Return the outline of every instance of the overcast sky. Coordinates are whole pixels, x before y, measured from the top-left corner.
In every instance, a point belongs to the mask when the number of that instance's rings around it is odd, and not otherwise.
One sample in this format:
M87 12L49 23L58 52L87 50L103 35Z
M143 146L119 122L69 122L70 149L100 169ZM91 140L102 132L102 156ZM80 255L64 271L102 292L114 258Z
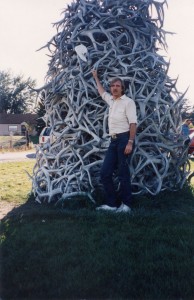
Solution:
M12 71L14 75L23 74L26 78L30 77L37 80L38 86L42 86L44 82L44 78L48 69L49 56L47 56L48 52L46 49L37 52L36 50L43 46L56 34L56 30L52 24L60 20L62 17L61 13L68 3L73 2L70 0L0 0L0 70L4 71L8 70ZM164 29L176 33L175 35L167 37L168 49L167 55L171 60L171 66L169 72L170 77L175 78L179 76L177 87L181 93L189 86L189 90L187 96L190 104L194 105L194 80L193 76L194 68L194 0L168 0L169 5L165 9L165 22Z

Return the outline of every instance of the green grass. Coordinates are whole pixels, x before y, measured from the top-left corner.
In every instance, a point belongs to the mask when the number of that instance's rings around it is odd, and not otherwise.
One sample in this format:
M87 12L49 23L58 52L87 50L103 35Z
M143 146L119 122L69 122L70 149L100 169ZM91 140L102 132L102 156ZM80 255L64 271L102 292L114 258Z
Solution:
M194 187L187 185L179 192L163 192L156 196L134 196L132 207L133 212L131 216L108 213L96 212L93 207L86 203L84 208L78 209L81 202L83 208L84 201L79 201L70 209L63 209L46 205L35 204L31 211L10 215L3 219L1 229L1 279L2 299L31 299L35 300L46 299L136 299L140 300L155 299L184 299L194 299ZM23 206L28 205L33 201L32 196Z
M32 174L33 167L35 163L34 161L29 161L27 162L16 162L4 163L0 163L0 201L5 201L17 203L21 203L21 204L27 201L28 196L31 189L32 183L26 172L27 171L31 176Z

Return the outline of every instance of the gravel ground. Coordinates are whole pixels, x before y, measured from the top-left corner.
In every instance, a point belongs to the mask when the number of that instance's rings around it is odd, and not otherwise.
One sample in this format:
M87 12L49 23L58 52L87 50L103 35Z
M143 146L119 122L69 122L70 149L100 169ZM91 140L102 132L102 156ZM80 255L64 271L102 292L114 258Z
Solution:
M27 150L29 151L12 152L10 152L0 153L0 163L6 162L17 161L24 161L28 160L33 159L35 160L36 156L35 154L35 150Z
M0 220L1 220L9 213L15 208L16 208L20 205L13 204L15 203L10 203L5 201L1 201L0 204Z

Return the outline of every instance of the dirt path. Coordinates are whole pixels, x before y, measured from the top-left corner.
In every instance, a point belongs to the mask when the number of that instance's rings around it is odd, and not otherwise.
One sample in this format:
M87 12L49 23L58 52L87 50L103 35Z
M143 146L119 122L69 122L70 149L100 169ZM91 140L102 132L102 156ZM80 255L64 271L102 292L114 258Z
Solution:
M13 204L15 203L10 203L6 201L1 201L0 204L0 220L2 219L10 212L15 208L16 208L20 205Z
M5 201L1 201L0 204L0 220L4 219L7 215L9 217L23 215L30 215L38 212L39 214L41 210L44 212L44 207L34 201L30 200L25 203L21 204L7 202Z
M22 161L34 159L34 161L36 157L35 152L35 150L27 150L29 151L12 152L10 152L0 153L0 163L5 162L18 161Z

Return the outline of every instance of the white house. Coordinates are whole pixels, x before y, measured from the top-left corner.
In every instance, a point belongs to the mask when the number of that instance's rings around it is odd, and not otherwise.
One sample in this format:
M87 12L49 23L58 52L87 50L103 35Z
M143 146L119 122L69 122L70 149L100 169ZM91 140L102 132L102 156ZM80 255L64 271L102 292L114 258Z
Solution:
M14 135L25 135L26 128L26 124L28 125L29 129L29 133L32 135L36 135L36 131L35 128L37 121L38 115L36 114L26 113L28 114L12 114L0 113L0 136L3 136L10 135L10 133Z

